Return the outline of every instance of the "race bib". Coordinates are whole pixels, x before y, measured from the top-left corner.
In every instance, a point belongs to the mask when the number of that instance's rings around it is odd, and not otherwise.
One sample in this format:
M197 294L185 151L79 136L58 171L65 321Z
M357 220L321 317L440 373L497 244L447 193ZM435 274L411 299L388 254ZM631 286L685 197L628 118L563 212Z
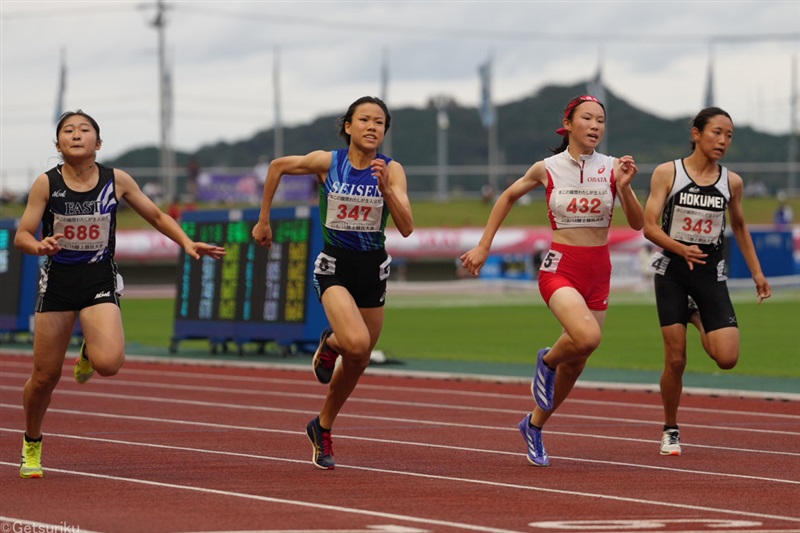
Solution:
M717 242L722 232L724 220L724 211L711 211L681 206L675 206L669 233L670 237L678 241L696 244L712 244Z
M333 230L363 232L380 232L384 202L381 196L373 197L359 196L333 193L329 193L327 199L327 211L325 221L325 226Z
M548 251L543 260L539 270L545 272L556 273L561 259L564 255L560 252L552 249Z
M54 234L61 233L65 236L58 241L62 248L75 251L97 251L102 250L108 246L110 230L111 213L96 215L82 215L66 216L54 213Z
M322 252L320 252L315 261L314 275L334 275L336 272L336 258Z
M670 258L666 256L661 252L656 252L651 256L648 267L650 271L660 275L664 275L669 264Z
M555 200L551 200L553 206L552 211L557 227L577 226L584 227L604 227L608 226L613 208L613 197L609 188L556 189L552 192Z

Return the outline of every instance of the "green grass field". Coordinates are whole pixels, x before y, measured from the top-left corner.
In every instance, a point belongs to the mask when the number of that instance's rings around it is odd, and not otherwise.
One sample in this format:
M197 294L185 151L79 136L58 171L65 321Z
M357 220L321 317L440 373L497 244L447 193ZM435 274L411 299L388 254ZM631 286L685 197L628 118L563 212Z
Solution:
M391 357L403 360L421 360L468 361L529 364L536 350L555 341L561 328L533 290L530 294L510 294L482 300L473 295L425 297L389 294L384 331L378 346ZM800 292L778 291L773 299L757 307L750 292L735 301L741 329L741 354L739 366L731 372L744 375L800 378L797 317L800 313ZM603 343L589 361L591 368L660 370L662 365L662 344L652 296L620 293L613 297L606 324ZM169 345L173 330L174 304L172 300L147 300L125 299L122 307L128 345L166 349ZM413 202L416 227L439 227L484 226L492 206L476 200L457 200L449 202ZM517 204L503 226L550 226L540 197L528 205ZM742 205L749 224L771 224L776 202L775 198L747 198ZM718 371L703 351L696 331L690 327L688 347L690 372L713 373ZM120 212L118 228L123 229L150 227L128 208ZM181 341L180 350L208 351L208 341ZM23 206L3 205L2 217L21 216ZM615 226L627 224L620 212L614 219ZM794 212L800 213L799 196L791 201ZM645 202L644 194L639 192L640 201Z
M386 310L386 321L378 347L393 358L403 360L419 360L466 361L529 364L537 348L553 343L560 331L560 326L535 292L521 294L498 295L484 299L467 295L436 298L400 295L389 299ZM740 363L731 373L752 376L788 377L800 378L800 360L797 356L797 314L800 295L794 290L757 306L750 293L735 296L734 302L740 323L741 339ZM663 348L652 296L643 294L620 293L613 295L605 326L603 343L590 360L590 367L609 369L658 370L662 368ZM173 300L156 299L124 300L123 315L128 346L168 347L172 333L174 308ZM702 349L697 331L691 328L688 338L689 363L686 372L714 373L719 371ZM207 341L185 341L179 346L203 350L208 348Z

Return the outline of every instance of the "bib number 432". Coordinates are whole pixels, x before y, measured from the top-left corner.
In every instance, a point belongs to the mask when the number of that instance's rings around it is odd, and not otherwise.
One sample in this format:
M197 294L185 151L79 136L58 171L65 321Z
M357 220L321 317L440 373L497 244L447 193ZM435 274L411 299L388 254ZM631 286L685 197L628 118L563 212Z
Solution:
M565 211L572 213L577 213L586 214L584 213L600 214L602 202L599 198L592 198L581 197L577 198L572 198Z

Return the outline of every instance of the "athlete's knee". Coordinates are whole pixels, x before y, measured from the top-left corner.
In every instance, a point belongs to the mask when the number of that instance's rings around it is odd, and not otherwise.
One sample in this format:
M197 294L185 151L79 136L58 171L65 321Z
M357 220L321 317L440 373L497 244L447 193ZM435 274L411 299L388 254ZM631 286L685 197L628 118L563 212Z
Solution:
M95 370L99 376L108 377L116 375L122 367L124 362L124 349L117 349L113 350L113 353L105 352L100 356L90 353L87 346L87 356L94 370Z
M595 351L599 346L602 339L601 331L598 329L589 328L584 330L578 331L572 338L574 348L577 353L586 355L587 356Z
M675 374L682 375L687 365L687 359L685 350L681 349L667 349L665 356L665 370L666 370Z
M119 372L121 368L123 363L123 359L119 359L114 361L101 364L93 367L97 373L101 376L106 377L114 376Z
M36 391L51 391L55 388L59 381L61 376L61 370L59 367L58 372L34 368L28 384Z
M712 357L715 362L720 369L725 370L729 370L734 368L738 362L738 353L730 353L722 355L719 355L715 353L712 353Z
M341 354L347 356L350 360L355 361L366 358L368 364L371 348L371 344L369 335L350 334L340 334L336 333L336 340Z

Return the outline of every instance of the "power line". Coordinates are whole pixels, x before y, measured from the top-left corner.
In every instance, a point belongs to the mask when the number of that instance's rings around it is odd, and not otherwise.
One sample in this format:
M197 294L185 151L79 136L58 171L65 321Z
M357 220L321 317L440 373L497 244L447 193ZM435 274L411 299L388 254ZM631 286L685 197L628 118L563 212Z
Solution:
M585 40L597 43L619 42L684 44L689 43L736 43L800 41L800 32L701 35L690 33L655 34L651 33L631 34L598 32L582 34ZM562 32L532 32L496 31L472 28L453 28L413 25L365 25L359 26L359 32L416 36L507 41L556 42L564 37ZM317 28L339 33L342 27L353 25L353 19L330 19L284 16L252 11L235 11L178 3L166 4L166 8L189 14L207 15L216 18L222 17L257 22L261 24L286 25ZM158 7L151 4L131 4L126 6L97 8L89 10L63 10L57 9L3 12L3 20L39 18L59 18L103 14L115 14Z

